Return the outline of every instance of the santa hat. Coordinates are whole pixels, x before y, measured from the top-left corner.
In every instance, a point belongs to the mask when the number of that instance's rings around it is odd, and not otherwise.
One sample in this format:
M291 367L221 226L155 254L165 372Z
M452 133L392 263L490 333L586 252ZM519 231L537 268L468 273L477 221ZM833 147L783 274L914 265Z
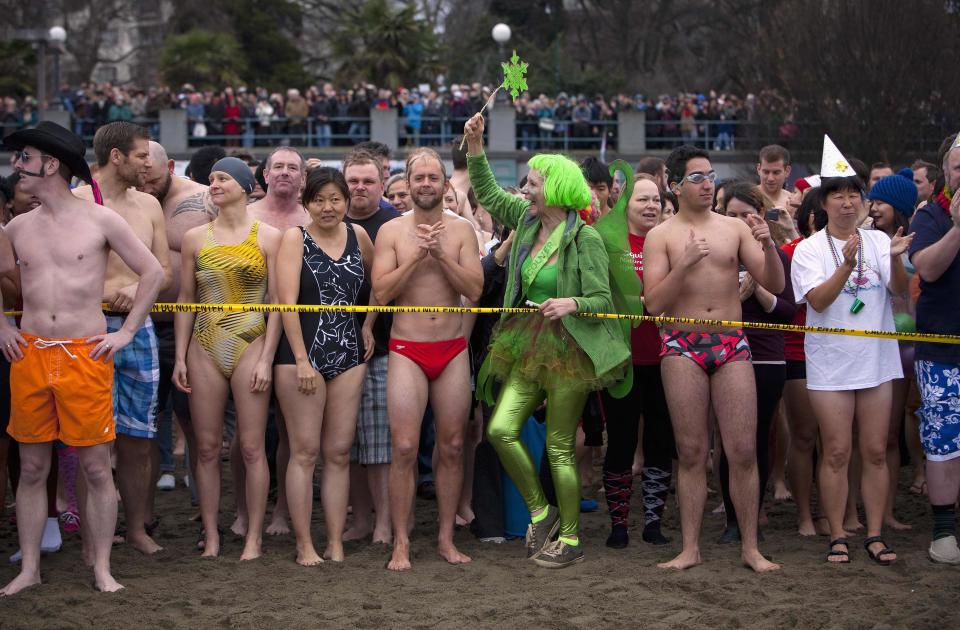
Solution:
M807 189L819 187L821 182L821 179L819 175L812 175L805 178L799 178L794 183L795 189L799 192L803 192Z

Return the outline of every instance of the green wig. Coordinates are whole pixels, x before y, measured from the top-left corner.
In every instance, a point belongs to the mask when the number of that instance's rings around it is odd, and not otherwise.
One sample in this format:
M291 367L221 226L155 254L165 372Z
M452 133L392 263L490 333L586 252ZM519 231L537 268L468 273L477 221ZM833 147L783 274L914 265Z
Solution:
M596 222L593 227L600 235L604 243L609 260L610 285L614 306L618 313L624 314L643 315L641 300L642 284L634 269L634 264L629 243L627 216L627 207L633 192L634 178L633 171L629 164L622 160L615 160L609 167L610 174L614 177L617 170L624 174L625 184L612 210ZM607 389L614 398L621 398L627 395L632 387L632 370L628 370L624 380ZM631 320L621 319L620 324L625 343L630 347L630 338Z
M576 162L562 155L556 154L539 154L530 159L528 163L529 168L536 170L540 173L544 180L543 190L544 200L547 206L579 210L589 206L592 198L591 193L580 167Z

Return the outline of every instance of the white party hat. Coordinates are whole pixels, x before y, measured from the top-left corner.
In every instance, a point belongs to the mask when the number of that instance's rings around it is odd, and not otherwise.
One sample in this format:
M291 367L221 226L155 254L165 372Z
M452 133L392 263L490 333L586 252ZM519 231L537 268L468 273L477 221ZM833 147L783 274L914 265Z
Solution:
M856 174L849 162L842 154L830 138L825 133L820 175L822 178L835 177L846 177L855 176Z
M959 132L953 143L951 146L951 150L960 147L960 134Z

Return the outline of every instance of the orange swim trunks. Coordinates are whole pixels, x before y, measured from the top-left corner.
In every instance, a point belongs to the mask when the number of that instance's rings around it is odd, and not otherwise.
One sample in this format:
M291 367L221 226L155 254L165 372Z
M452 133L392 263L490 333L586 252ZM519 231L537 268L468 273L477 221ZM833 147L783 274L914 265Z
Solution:
M43 443L58 439L70 446L90 446L109 442L115 439L115 425L112 402L114 371L113 361L93 360L89 355L95 345L86 343L85 339L45 339L21 332L28 345L23 350L24 358L11 364L10 386L11 390L11 417L7 432L19 443Z

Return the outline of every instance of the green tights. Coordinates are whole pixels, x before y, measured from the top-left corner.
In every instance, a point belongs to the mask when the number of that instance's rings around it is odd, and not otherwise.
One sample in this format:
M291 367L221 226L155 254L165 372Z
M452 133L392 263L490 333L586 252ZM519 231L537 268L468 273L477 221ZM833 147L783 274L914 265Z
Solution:
M530 454L519 439L519 433L529 417L546 398L546 456L550 466L557 497L560 516L560 535L569 537L578 535L581 491L575 452L576 431L588 393L560 388L546 391L539 385L511 375L503 385L487 429L487 436L497 452L502 464L521 493L531 513L544 509L548 504Z

